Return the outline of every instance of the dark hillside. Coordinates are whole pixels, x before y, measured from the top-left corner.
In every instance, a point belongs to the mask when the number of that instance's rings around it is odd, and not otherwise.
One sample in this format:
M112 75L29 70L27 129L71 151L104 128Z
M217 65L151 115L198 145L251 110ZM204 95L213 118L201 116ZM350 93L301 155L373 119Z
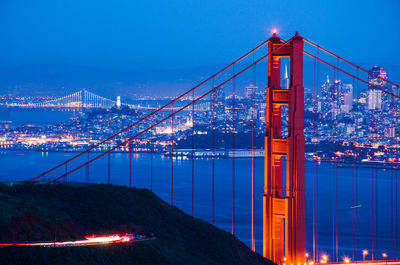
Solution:
M85 235L94 234L129 233L152 234L156 235L156 240L117 245L59 248L25 247L6 247L0 248L0 264L166 264L273 264L258 255L253 253L242 243L230 234L220 229L199 219L193 218L175 207L171 207L157 197L150 191L142 189L130 189L122 186L100 185L28 184L9 186L0 183L0 242L37 241L53 241L55 236L58 240L70 240L82 239Z

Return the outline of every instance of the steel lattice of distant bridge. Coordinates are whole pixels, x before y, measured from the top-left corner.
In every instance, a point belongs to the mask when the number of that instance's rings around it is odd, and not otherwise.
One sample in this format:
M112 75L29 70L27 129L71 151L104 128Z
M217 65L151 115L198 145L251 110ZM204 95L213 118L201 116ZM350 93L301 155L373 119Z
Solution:
M49 108L72 109L76 109L80 110L85 109L108 108L114 107L127 106L133 109L142 110L155 110L159 108L147 105L135 104L122 103L120 97L115 100L110 99L96 94L85 89L80 90L71 94L42 102L28 103L10 103L4 104L8 107L21 108ZM210 110L210 102L203 102L196 106L196 110L201 111ZM176 110L179 108L167 108L164 110Z
M42 102L34 103L29 103L25 104L15 103L7 104L7 107L34 108L61 108L72 109L95 108L109 108L117 105L117 101L112 100L95 94L85 89L82 89L77 92L61 97Z
M212 129L212 156L209 161L212 165L211 177L212 202L210 209L214 223L215 174L214 165L216 157L215 152L216 105L215 94L223 86L229 84L232 89L232 114L226 123L230 123L232 139L231 149L236 150L236 137L235 129L238 125L235 110L236 80L249 71L254 85L256 81L256 66L264 60L268 59L268 81L265 118L266 128L265 144L263 218L263 255L275 262L283 264L303 264L310 261L314 263L327 263L319 250L318 235L322 232L319 227L318 200L318 171L305 172L304 165L305 145L303 122L304 116L303 53L314 60L314 120L313 127L315 134L312 142L317 149L318 138L322 136L318 131L318 118L321 113L318 106L318 72L320 62L334 71L335 79L341 74L349 76L357 86L359 82L381 91L393 99L393 111L392 124L399 124L399 85L384 79L398 89L396 94L369 83L358 75L362 72L383 80L380 76L375 75L298 35L286 41L281 39L274 32L273 36L223 69L174 99L170 102L146 115L131 125L68 160L32 179L37 180L50 176L56 181L63 179L75 172L81 172L89 182L89 166L95 165L93 162L105 156L108 158L107 183L111 183L111 164L110 153L121 147L128 147L130 151L129 177L129 186L131 186L133 173L132 160L132 144L135 139L147 139L151 149L153 148L153 131L156 126L170 122L171 130L170 153L174 155L174 146L176 142L174 127L174 117L183 110L191 111L192 119L192 146L191 158L192 164L192 216L194 212L195 173L194 140L196 122L195 115L196 110L195 105L207 97L211 97L210 110L212 114L208 122ZM378 259L379 255L376 250L378 209L374 207L377 203L375 184L377 177L372 169L372 183L371 198L372 242L362 242L359 233L359 213L356 206L352 208L351 238L352 244L352 260L360 260L359 245L369 243L372 259ZM332 245L331 260L339 262L340 256L338 250L340 246L338 238L342 237L338 230L338 177L336 168L332 174ZM313 214L313 233L311 254L307 261L306 254L306 201L304 194L306 177L313 178L313 209L309 209ZM252 153L251 188L251 229L252 249L255 250L254 211L254 201L261 198L254 198L254 160L255 156L254 139L257 118L252 107ZM332 140L338 135L338 119L342 95L336 86L332 86L332 97L329 111L332 122ZM392 259L398 258L399 238L397 208L397 189L396 199L392 198L392 218L391 222L392 240ZM235 155L232 159L232 182L226 185L231 186L232 228L231 232L235 235L235 183L236 173ZM290 57L290 82L287 88L281 86L281 61L283 57ZM67 100L65 104L78 104L86 99L93 100L93 95L81 92L57 101ZM353 174L351 205L355 206L359 204L358 172ZM288 106L288 137L282 136L282 106ZM116 139L123 139L102 153L94 153L90 158L89 153L99 146L107 144ZM175 164L171 155L171 205L174 205L174 167L180 166ZM84 104L100 106L115 103L110 100L105 100L99 105L90 101ZM180 107L176 107L180 100L191 96L191 101ZM321 57L322 53L333 57L336 63L332 64ZM358 127L356 123L352 138L364 137L357 131ZM400 146L399 139L392 137L392 148ZM282 157L287 159L286 178L284 175ZM150 181L153 182L153 163L149 164ZM305 44L309 44L308 49L316 49L316 54L304 49ZM132 134L130 129L142 126L137 133ZM244 66L238 63L247 58L250 62ZM166 109L171 110L162 116L158 114ZM393 165L398 166L400 162L392 159ZM357 166L353 159L351 165L355 170ZM253 86L253 107L256 86ZM360 115L358 111L353 110L352 115ZM335 156L332 156L332 164L336 164ZM379 127L371 123L370 128ZM261 49L268 45L267 51ZM57 102L47 102L51 105ZM145 121L149 122L144 126Z

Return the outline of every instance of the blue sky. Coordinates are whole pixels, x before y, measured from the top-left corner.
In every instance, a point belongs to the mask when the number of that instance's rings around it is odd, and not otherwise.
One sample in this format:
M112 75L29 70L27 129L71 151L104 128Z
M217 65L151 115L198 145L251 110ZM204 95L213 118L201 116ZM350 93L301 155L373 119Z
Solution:
M101 0L71 0L67 1L47 0L26 1L18 0L0 0L0 64L61 63L123 68L136 67L177 68L198 66L212 64L224 64L232 60L270 36L271 29L277 27L282 38L289 38L298 30L300 34L356 62L398 63L400 59L399 45L400 41L400 1L392 0L345 0L324 1L320 0L275 1L261 0L238 1L234 0L201 0L197 1L157 0L148 1L126 0L105 1Z

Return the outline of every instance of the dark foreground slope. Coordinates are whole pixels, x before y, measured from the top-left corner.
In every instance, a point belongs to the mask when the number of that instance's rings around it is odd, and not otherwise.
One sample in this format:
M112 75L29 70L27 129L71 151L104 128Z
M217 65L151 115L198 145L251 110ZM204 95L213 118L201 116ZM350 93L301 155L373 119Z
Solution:
M107 185L91 185L87 186L71 185L32 184L16 185L12 187L0 183L0 242L7 242L53 240L56 234L57 240L73 240L80 239L89 234L136 233L149 234L154 233L156 240L126 244L83 247L55 248L29 247L6 247L0 248L0 264L166 264L271 264L270 262L251 252L244 244L228 233L199 219L193 218L175 207L171 207L147 190Z

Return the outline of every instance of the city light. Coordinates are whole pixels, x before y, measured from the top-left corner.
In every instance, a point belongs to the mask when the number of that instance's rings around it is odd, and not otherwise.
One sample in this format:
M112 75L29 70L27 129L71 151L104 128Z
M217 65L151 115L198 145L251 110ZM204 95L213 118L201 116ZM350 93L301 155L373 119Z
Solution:
M365 260L366 255L370 254L369 253L368 250L363 250L362 252L364 262Z
M347 257L346 257L342 260L346 263L350 263L350 259Z
M323 255L321 260L320 263L325 263L323 264L327 263L328 257L327 255Z
M382 253L382 256L385 260L386 265L387 264L387 260L388 256L387 253Z

